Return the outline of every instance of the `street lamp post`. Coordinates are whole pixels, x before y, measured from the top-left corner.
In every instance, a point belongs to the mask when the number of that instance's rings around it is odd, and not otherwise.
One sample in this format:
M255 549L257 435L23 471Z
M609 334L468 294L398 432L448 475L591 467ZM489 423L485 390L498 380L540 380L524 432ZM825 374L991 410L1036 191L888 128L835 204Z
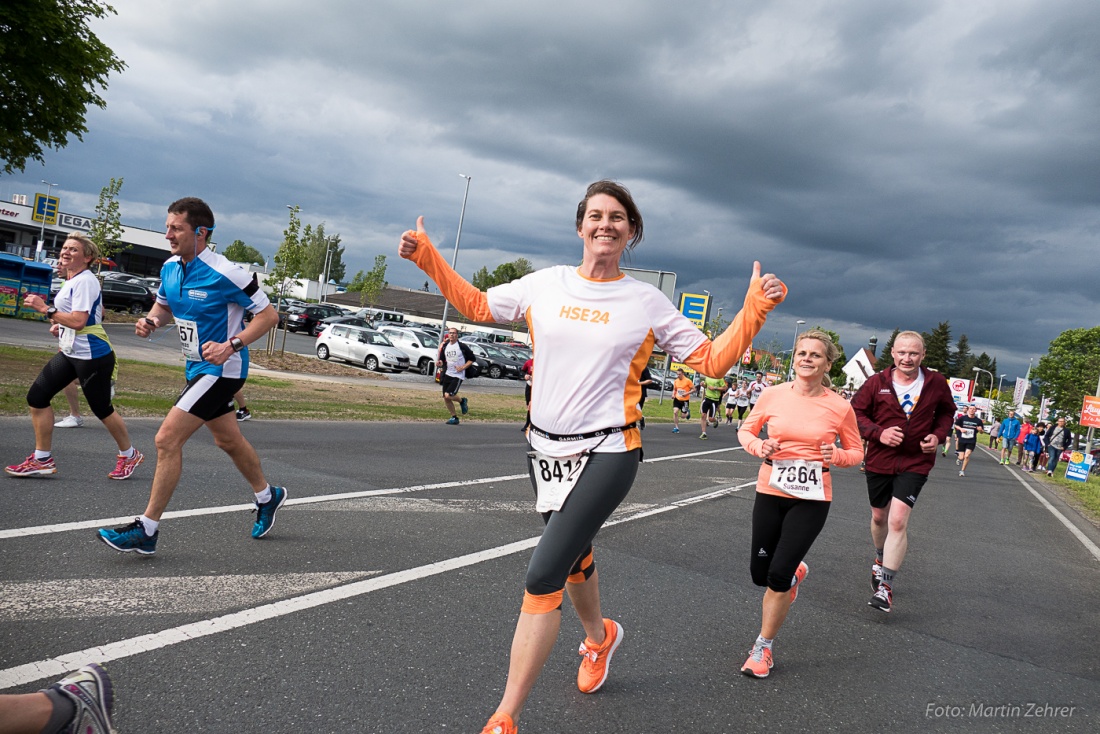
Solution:
M323 275L323 279L321 285L321 294L320 303L325 303L327 287L330 273L330 265L334 249L331 242L326 242L326 256Z
M797 342L797 339L800 326L806 323L804 320L797 320L792 345L788 374L788 381L793 380L793 369L794 353Z
M990 394L989 399L992 404L993 374L989 371L976 366L971 369L976 373L984 372L989 375L990 379ZM992 418L992 409L990 409L990 415Z
M461 173L458 175L466 180L465 190L460 215L453 256L451 265L454 270L456 265L466 204L471 180L473 176L468 176ZM440 335L441 343L446 330L449 305L449 301L445 299L445 303L442 316Z
M45 180L40 181L47 185L46 207L44 209L42 213L42 218L40 230L40 235L34 261L40 261L41 255L44 248L44 231L46 219L46 210L49 206L50 193L52 189L52 187L60 184L51 183Z
M1003 379L1007 374L1000 374L998 380L997 395L998 395L997 399L1000 400L1001 398L1001 387Z

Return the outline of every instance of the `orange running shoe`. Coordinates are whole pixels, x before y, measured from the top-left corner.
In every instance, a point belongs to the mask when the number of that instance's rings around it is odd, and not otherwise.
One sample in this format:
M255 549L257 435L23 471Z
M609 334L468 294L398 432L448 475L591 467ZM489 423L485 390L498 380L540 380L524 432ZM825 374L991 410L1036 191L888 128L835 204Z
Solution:
M512 718L508 714L501 712L497 712L492 715L480 734L517 734L518 730Z
M798 594L799 587L807 575L808 573L808 566L805 562L801 562L795 572L795 582L790 591L790 596L792 605L796 601Z
M579 653L584 658L579 669L577 683L579 690L584 693L594 693L603 685L607 677L611 658L621 642L624 635L623 628L617 622L604 618L603 622L605 631L605 639L602 645L597 645L586 638L579 648Z
M767 678L773 665L773 658L771 649L766 647L754 645L751 651L749 657L741 668L741 672L748 676L758 678Z

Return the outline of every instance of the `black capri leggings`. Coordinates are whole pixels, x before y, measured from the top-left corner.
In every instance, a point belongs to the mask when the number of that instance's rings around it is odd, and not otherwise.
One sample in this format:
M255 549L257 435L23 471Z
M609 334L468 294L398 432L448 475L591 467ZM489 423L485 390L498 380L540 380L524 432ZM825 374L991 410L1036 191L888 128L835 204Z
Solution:
M45 365L28 391L27 402L30 407L40 409L49 407L52 399L75 379L79 380L83 392L93 414L101 421L110 416L114 411L111 399L111 380L115 363L115 355L113 351L104 356L87 360L71 358L60 351Z
M765 586L777 592L789 591L794 574L826 522L831 502L806 500L783 497L757 492L752 519L752 542L750 558L750 569L753 583L758 586Z
M532 595L544 595L561 591L571 573L579 572L578 562L589 554L594 537L602 525L626 497L634 481L641 458L641 449L620 453L592 453L575 487L559 511L541 513L547 526L530 560L525 582L525 590ZM535 487L533 462L529 456L528 463L532 486Z

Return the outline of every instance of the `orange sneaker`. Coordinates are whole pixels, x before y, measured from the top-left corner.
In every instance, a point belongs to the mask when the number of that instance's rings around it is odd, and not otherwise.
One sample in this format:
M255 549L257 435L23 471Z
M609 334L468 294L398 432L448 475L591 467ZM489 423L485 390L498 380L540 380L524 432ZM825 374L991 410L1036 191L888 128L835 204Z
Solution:
M518 730L512 718L508 714L501 712L497 712L492 715L480 734L517 734Z
M741 668L741 672L750 677L763 678L767 678L773 665L773 658L771 649L761 646L758 647L754 645L749 657Z
M796 601L798 594L799 587L807 575L808 573L808 566L805 562L801 562L795 572L795 582L790 591L790 596L792 605Z
M610 660L623 638L624 634L623 628L617 622L604 618L603 622L605 631L605 639L602 645L597 645L586 638L580 645L579 653L584 658L579 669L577 683L579 690L584 693L595 693L604 683L608 674Z

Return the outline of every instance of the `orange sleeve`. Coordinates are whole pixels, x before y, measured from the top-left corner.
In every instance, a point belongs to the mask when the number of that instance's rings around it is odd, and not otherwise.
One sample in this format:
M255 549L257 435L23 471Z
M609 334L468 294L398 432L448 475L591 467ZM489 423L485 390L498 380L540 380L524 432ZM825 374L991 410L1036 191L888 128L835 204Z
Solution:
M435 282L446 299L467 318L476 322L484 322L495 321L488 304L487 295L462 278L445 260L425 234L417 234L417 249L410 259Z
M683 361L686 365L709 377L722 377L742 356L764 324L768 313L786 297L787 289L785 285L783 295L777 302L766 297L761 286L762 278L751 279L744 301L743 307L728 328L716 339L706 341Z

